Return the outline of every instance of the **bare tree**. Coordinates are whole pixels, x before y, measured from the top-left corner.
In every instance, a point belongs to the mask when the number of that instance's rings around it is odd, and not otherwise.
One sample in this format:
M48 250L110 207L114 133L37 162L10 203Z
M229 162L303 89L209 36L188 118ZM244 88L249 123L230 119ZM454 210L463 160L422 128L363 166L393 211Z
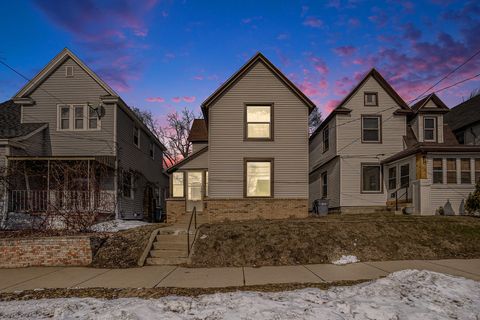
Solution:
M322 118L321 114L316 107L310 114L309 117L309 134L311 134L319 127L322 122Z

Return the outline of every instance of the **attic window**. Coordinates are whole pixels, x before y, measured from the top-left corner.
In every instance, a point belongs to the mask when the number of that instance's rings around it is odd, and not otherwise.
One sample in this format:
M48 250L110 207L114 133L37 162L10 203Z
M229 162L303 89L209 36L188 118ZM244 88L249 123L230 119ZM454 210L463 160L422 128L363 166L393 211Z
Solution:
M65 69L65 73L66 77L73 77L74 75L74 73L73 66L66 66Z
M376 92L365 92L364 95L364 105L367 106L378 106L378 93Z

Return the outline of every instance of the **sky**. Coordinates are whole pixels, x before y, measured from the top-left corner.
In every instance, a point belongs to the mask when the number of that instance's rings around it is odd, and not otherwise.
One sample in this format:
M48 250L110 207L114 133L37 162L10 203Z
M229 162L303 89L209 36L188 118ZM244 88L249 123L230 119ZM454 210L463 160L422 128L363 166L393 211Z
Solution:
M417 97L443 76L480 50L480 2L439 0L413 1L406 0L400 1L333 0L325 1L267 1L255 0L229 1L91 0L35 1L0 1L1 27L0 59L31 79L64 47L68 47L114 89L129 105L149 110L161 121L167 113L187 107L199 113L201 103L252 56L259 50L296 84L314 102L325 117L371 67L377 68L407 102ZM480 76L453 88L439 92L440 96L450 108L466 99L473 90L480 87ZM9 99L27 82L12 71L0 65L0 101ZM480 55L477 56L434 88L439 89L480 73Z

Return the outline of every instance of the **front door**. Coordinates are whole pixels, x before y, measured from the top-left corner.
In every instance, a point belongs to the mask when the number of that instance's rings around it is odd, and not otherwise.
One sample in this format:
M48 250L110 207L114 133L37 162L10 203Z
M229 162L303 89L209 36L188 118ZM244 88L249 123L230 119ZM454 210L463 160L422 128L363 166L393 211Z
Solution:
M186 204L187 212L191 212L195 206L198 213L203 211L203 171L187 171L187 197Z

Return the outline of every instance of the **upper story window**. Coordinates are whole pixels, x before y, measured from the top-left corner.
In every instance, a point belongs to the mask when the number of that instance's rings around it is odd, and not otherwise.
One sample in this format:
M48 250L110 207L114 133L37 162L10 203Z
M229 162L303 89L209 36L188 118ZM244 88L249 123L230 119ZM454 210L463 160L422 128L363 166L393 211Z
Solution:
M376 92L364 92L364 105L367 106L378 106L378 93Z
M272 105L246 105L246 121L245 138L250 140L273 140L272 133L273 133L272 126Z
M381 141L381 116L362 116L362 142L367 143L380 143Z
M273 175L273 160L269 159L270 160L245 160L245 196L248 197L272 197Z
M424 141L435 141L437 140L436 133L436 118L434 117L424 117Z
M326 152L329 148L329 129L328 124L323 130L322 134L323 138L323 152Z
M149 154L152 159L154 159L154 143L151 141L150 143Z
M97 113L91 108L85 104L71 104L67 105L57 105L57 129L66 131L71 130L81 131L88 130L96 130L100 129L100 120Z
M65 76L68 77L73 77L74 75L74 71L73 66L66 66L65 69Z
M133 131L133 141L134 145L140 148L140 129L138 127L134 126Z

